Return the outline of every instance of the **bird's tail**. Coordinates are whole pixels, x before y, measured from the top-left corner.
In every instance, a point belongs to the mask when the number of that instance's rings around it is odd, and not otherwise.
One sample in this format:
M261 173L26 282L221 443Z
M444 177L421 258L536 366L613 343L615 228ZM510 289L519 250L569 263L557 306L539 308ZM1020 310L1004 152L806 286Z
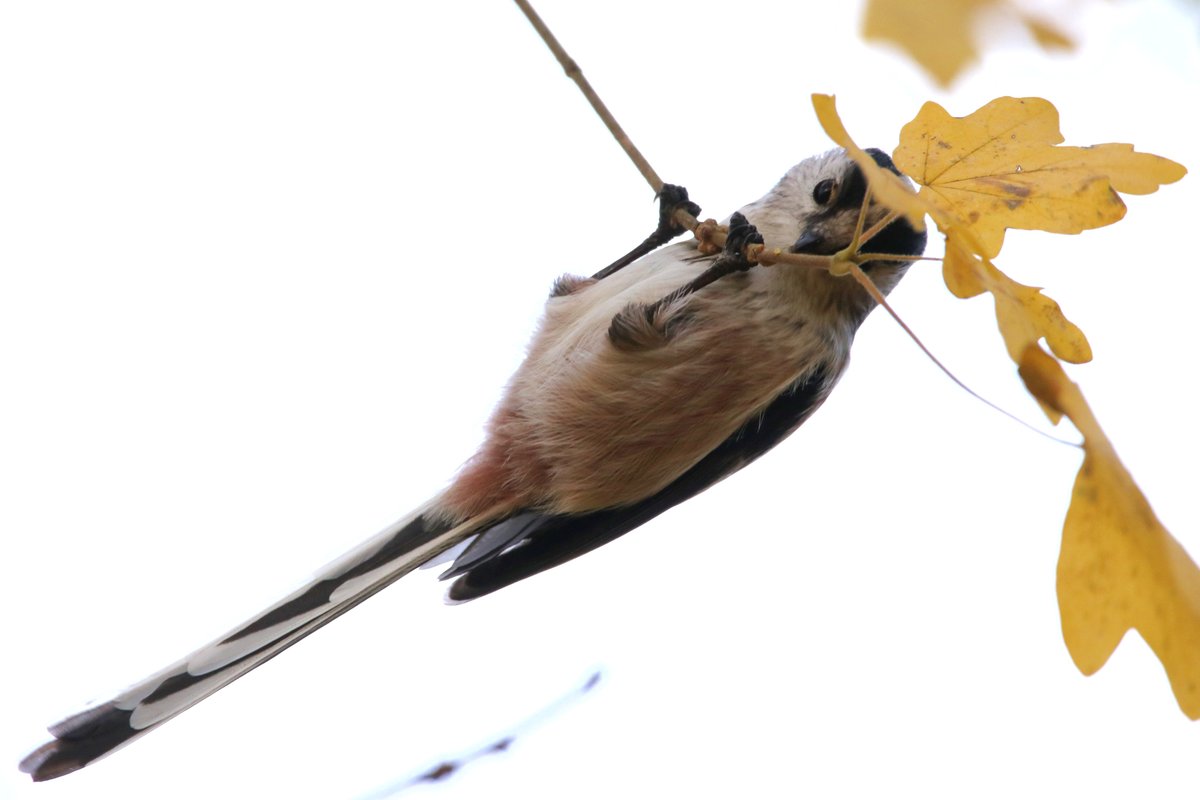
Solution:
M75 771L140 737L268 660L411 571L469 536L492 519L487 513L457 525L440 519L422 509L393 525L323 569L309 583L233 631L107 701L49 726L49 732L55 737L22 760L19 767L36 781L53 779Z

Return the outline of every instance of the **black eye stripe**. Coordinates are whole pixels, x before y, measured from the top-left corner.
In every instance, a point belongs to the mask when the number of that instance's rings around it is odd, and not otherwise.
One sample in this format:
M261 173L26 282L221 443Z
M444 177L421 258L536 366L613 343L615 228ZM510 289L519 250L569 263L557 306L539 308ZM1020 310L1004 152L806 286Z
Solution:
M844 177L842 185L837 197L837 205L841 208L856 208L860 206L866 193L867 183L861 170L857 164L852 164ZM898 175L902 174L896 168L888 155L879 149L869 147L866 151L878 165Z
M865 195L867 184L864 176L861 170L857 165L853 165L846 173L841 190L838 195L837 202L838 206L844 208L856 208L860 206Z

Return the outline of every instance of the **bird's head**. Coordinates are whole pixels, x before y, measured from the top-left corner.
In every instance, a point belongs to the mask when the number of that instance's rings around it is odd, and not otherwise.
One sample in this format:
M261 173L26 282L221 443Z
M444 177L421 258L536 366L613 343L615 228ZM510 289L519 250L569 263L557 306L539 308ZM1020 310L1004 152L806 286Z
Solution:
M818 255L834 255L851 244L867 188L867 181L862 171L843 149L836 149L807 159L792 167L767 195L742 211L765 237L769 247L788 243L789 252ZM916 256L924 252L927 237L924 231L916 231L905 217L900 217L869 241L865 249L871 252ZM909 265L905 262L880 261L864 264L864 269L885 293L896 285ZM865 230L888 214L888 208L872 202L865 218ZM873 148L867 150L878 165L899 175L890 157L882 151Z

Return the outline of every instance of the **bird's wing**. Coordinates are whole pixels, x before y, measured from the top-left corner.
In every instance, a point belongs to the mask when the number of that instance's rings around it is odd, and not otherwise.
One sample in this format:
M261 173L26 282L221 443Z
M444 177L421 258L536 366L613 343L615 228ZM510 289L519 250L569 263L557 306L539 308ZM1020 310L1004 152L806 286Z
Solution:
M676 505L696 495L755 460L793 432L827 397L840 375L828 366L816 369L786 389L701 460L658 493L630 505L581 514L551 514L528 510L498 523L480 533L442 577L454 580L448 591L448 600L460 603L481 596L565 562L617 538Z

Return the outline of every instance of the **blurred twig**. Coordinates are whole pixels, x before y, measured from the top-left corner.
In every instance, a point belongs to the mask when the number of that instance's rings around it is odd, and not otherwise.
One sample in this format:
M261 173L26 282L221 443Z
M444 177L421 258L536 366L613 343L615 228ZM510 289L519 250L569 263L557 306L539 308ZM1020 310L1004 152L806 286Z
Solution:
M601 679L603 673L597 669L583 683L520 722L504 734L491 740L486 744L455 757L446 759L418 774L390 784L361 796L358 800L381 800L392 797L421 784L435 783L448 779L467 765L486 756L504 752L521 736L560 714L569 706L594 689Z

